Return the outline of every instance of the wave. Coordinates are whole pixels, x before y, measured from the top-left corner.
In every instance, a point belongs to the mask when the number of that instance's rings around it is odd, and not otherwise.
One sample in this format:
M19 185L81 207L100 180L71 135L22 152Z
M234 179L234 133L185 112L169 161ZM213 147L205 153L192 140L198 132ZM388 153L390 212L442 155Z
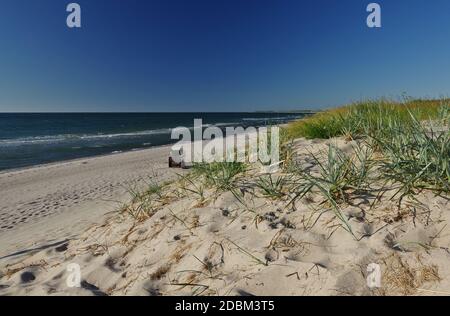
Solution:
M53 135L35 136L7 139L0 139L0 147L8 147L29 145L50 144L81 141L90 141L110 139L121 138L128 138L151 135L155 135L170 134L173 129L171 128L163 128L161 129L147 130L131 132L104 134L101 133L97 134L65 134ZM220 122L209 124L203 124L203 128L214 126L219 127L234 126L239 125L239 122L256 122L279 121L285 121L294 120L302 116L284 116L282 117L264 117L242 118L237 121L227 122ZM187 127L192 131L193 127Z
M11 139L6 139L0 140L0 146L16 146L25 145L44 144L64 142L70 141L85 140L97 140L118 138L135 137L150 135L166 134L171 132L171 129L167 128L168 129L163 129L149 130L133 132L120 133L104 134L87 134L81 135L71 134L51 135L28 137L19 138Z
M282 117L269 117L251 118L243 118L242 121L286 121L295 120L303 117L301 116L286 116Z
M213 125L216 127L221 127L232 126L237 125L240 123L238 122L231 122L225 123L225 122L223 123L214 123Z
M283 117L273 118L269 117L265 118L244 118L239 120L241 121L231 122L215 123L212 125L219 127L234 126L238 125L243 122L261 122L280 121L292 121L301 118L301 116L297 117Z

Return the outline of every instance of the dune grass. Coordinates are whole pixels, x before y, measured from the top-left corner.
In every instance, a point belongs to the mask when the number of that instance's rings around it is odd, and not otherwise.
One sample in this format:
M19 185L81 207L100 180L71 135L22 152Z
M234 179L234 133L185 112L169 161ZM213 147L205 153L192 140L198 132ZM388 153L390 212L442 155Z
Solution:
M216 188L219 191L228 191L234 189L234 186L237 176L245 172L247 168L246 164L238 162L215 162L213 163L198 163L193 165L192 171L194 175L202 178L207 186Z
M398 124L409 124L413 121L411 114L418 120L433 120L448 115L450 99L438 100L410 100L403 102L398 102L381 99L376 101L369 101L356 103L351 105L325 111L295 122L289 124L286 130L287 135L292 138L304 137L310 139L325 139L340 136L346 136L349 138L353 138L359 135L369 135L386 127L390 126L394 121Z
M400 103L387 100L367 101L319 113L310 117L290 124L287 128L287 134L292 138L304 137L324 139L339 136L343 136L350 140L362 140L373 152L377 152L382 158L377 162L382 172L383 181L389 181L402 184L398 192L401 198L406 195L411 196L423 189L441 193L450 193L450 134L448 125L450 121L450 99L442 100L409 100ZM338 168L334 171L345 180L347 170ZM328 164L335 160L336 156L328 157ZM357 183L351 179L345 184ZM322 174L323 179L327 178Z
M282 129L280 154L284 162L282 172L275 175L263 174L255 177L252 166L247 163L231 162L197 163L193 165L191 172L183 178L183 191L198 197L200 205L204 205L210 198L207 191L212 189L214 196L229 190L245 207L243 199L245 189L249 188L262 197L275 201L287 201L287 208L314 193L321 198L320 205L334 212L342 227L356 237L346 216L342 210L358 198L393 188L397 190L392 198L397 198L400 206L404 197L413 198L424 189L440 195L448 195L450 191L450 99L443 100L409 100L401 103L386 100L368 101L322 112L292 123ZM310 164L305 167L294 159L295 154L294 145L295 139L300 137L324 139L339 136L353 141L350 152L345 152L334 145L329 145L327 150L309 154ZM151 184L145 192L132 192L134 199L141 201L138 208L132 210L137 217L153 213L155 201L164 200L161 186Z
M312 174L299 168L295 172L299 174L300 178L294 199L300 199L312 190L316 191L333 206L336 216L342 223L343 228L353 233L345 217L340 210L340 204L348 202L350 192L370 192L373 184L390 184L397 188L393 198L397 198L400 206L405 197L415 200L415 195L424 190L428 190L440 195L448 195L450 191L450 133L449 129L450 115L450 100L409 100L401 103L384 100L363 102L323 112L290 124L286 127L286 134L292 139L303 137L310 139L325 139L344 136L348 140L356 140L352 156L348 156L333 146L329 146L329 152L321 157L310 154L319 168L319 174Z
M299 167L296 171L293 170L297 176L297 182L294 191L295 195L291 201L291 203L306 196L308 194L314 191L323 198L324 202L328 202L332 209L336 217L341 223L343 228L356 237L344 214L342 212L340 205L348 202L353 192L360 192L366 190L370 185L370 177L373 166L372 159L372 152L370 148L361 148L356 145L353 149L355 154L350 156L345 153L335 146L329 145L327 153L310 154L318 168L318 172L313 172L312 170Z
M255 185L261 192L262 196L266 197L273 200L277 200L281 199L287 195L292 181L291 175L283 175L275 176L270 174L268 175L261 176L256 180Z
M373 142L384 158L381 162L381 169L384 173L384 177L402 184L399 193L412 196L419 190L430 190L439 194L443 192L450 192L450 132L447 126L443 126L442 118L445 122L449 117L442 117L438 118L439 123L432 122L420 122L415 116L411 114L411 122L408 124L393 124L379 131L372 136Z

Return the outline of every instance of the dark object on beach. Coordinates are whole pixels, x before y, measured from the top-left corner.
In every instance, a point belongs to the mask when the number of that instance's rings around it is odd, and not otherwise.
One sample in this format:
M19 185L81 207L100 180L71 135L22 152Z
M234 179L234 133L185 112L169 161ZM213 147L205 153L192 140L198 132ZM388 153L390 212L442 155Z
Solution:
M67 251L68 247L68 243L66 243L62 245L55 248L55 251L59 252L63 252Z
M239 296L249 296L247 297L255 296L255 295L244 290L240 289L239 289L236 291Z
M178 235L177 235L172 238L176 241L178 241L182 238Z
M277 222L271 222L269 225L270 228L273 229L277 229L278 228L278 224L280 223Z
M31 272L27 271L27 272L22 273L20 277L22 283L28 283L34 281L36 279L35 275Z
M263 219L269 222L273 222L278 219L278 216L273 212L269 212L265 214L263 218L265 218Z
M84 280L80 284L82 288L86 290L91 291L94 296L108 296L105 292L101 291L98 287Z
M244 225L240 228L243 230L247 229L247 227L248 226Z
M174 168L189 169L189 167L183 160L179 163L176 163L171 156L170 158L169 156L169 168Z
M57 292L57 289L52 287L48 289L47 292L48 295L53 294Z
M224 217L228 217L230 214L230 212L226 209L221 209L222 213L222 214Z
M183 157L183 149L181 148L177 149L172 149L169 155L169 168L184 168Z
M108 268L113 272L117 272L116 273L121 271L122 270L116 267L117 261L117 260L110 257L108 257L105 262L104 265Z
M147 285L149 286L144 286L144 290L150 295L148 296L162 296L162 294L160 290L157 285L151 284Z
M172 157L169 157L169 168L181 168L181 163L175 163Z
M192 165L188 163L189 164L186 163L183 151L183 148L179 148L178 150L176 149L172 149L169 155L169 168L177 168L188 169L192 167Z
M294 225L290 220L289 220L286 218L282 218L279 223L285 227L285 228L290 229L296 229L295 223Z

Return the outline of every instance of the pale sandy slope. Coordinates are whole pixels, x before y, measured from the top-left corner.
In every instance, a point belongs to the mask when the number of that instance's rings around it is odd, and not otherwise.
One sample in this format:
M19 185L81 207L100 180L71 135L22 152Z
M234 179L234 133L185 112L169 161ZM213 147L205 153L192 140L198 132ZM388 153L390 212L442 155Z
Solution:
M266 295L450 295L450 199L425 192L415 196L419 204L406 200L398 207L398 200L393 199L394 187L387 186L384 194L379 200L376 191L352 196L350 203L339 205L354 236L344 229L335 212L317 192L291 203L289 196L273 199L266 197L256 186L258 168L251 168L233 181L236 192L216 190L198 177L178 179L157 194L152 194L130 205L127 211L110 213L101 224L95 225L69 242L19 257L11 257L0 260L0 295ZM299 140L296 144L296 158L305 168L316 169L310 155L326 149L330 141L347 153L352 154L352 144L339 139L327 141ZM369 275L367 267L374 264L380 267L380 288L369 288L367 281ZM79 287L72 285L73 270L68 269L78 264L80 275ZM272 176L284 177L282 173Z
M137 186L142 187L153 181L161 181L173 175L167 167L167 159L170 147L158 147L150 149L52 164L32 168L0 173L0 258L11 254L17 251L22 251L73 237L101 218L104 214L117 208L131 196L126 191L131 187Z

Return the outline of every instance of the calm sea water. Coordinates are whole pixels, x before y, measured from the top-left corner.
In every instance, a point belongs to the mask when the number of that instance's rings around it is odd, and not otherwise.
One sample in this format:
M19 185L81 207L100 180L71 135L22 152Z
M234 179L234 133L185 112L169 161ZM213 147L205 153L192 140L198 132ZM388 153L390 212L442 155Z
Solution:
M30 113L24 114L0 113L0 170L24 167L53 162L92 156L133 150L172 143L170 137L171 129L180 126L192 127L194 118L203 118L203 124L222 127L231 126L260 126L283 123L302 117L302 113L172 113L50 113Z

